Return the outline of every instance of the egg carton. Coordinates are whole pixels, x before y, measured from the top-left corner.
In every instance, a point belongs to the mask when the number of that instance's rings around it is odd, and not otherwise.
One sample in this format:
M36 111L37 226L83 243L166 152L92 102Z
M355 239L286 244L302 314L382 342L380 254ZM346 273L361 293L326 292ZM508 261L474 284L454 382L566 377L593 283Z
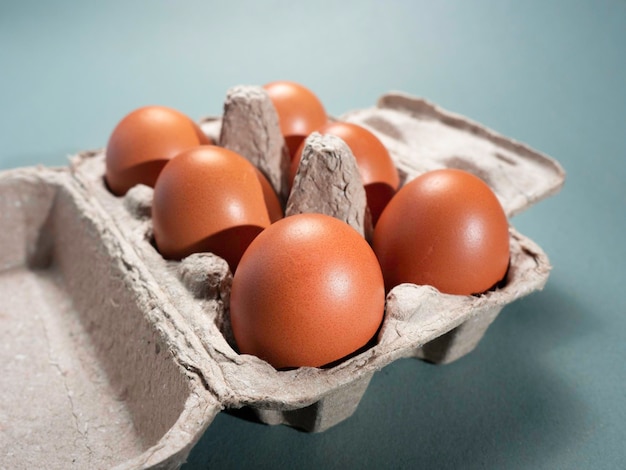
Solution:
M506 278L498 288L477 296L444 295L432 287L403 284L388 292L384 322L373 344L331 367L278 370L257 357L237 354L229 328L227 307L232 278L225 261L210 253L195 254L181 261L164 260L154 246L150 216L152 189L138 185L121 198L110 194L104 181L105 153L101 150L75 155L67 168L24 168L0 172L0 313L1 363L0 450L5 468L69 468L178 468L220 410L250 407L263 423L288 425L312 432L324 431L353 414L374 373L399 358L413 357L436 363L452 362L473 350L504 305L543 287L551 270L548 258L538 245L510 227L511 261ZM509 217L557 191L564 182L564 171L556 161L471 121L401 92L382 96L375 107L347 113L339 118L362 125L375 133L388 148L404 182L428 170L443 167L463 168L480 176L492 187ZM202 128L216 140L221 136L222 117L203 119Z

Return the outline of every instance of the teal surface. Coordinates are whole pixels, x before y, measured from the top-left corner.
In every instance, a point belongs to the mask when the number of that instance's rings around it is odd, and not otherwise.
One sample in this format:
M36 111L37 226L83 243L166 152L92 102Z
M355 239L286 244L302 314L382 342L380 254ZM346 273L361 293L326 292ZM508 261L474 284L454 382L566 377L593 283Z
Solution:
M355 415L327 432L311 435L285 427L268 427L221 412L193 451L186 468L408 468L620 469L626 467L626 300L626 248L626 2L622 0L584 1L358 1L328 2L250 1L180 2L146 1L92 2L0 1L0 169L31 165L65 165L67 154L104 146L115 123L130 110L149 103L173 106L195 118L220 113L226 89L235 84L260 84L277 79L297 80L315 91L333 114L372 105L380 94L393 88L422 96L555 157L568 172L563 191L512 220L515 226L542 246L555 265L545 290L505 308L474 353L448 366L434 366L414 360L400 360L376 374Z

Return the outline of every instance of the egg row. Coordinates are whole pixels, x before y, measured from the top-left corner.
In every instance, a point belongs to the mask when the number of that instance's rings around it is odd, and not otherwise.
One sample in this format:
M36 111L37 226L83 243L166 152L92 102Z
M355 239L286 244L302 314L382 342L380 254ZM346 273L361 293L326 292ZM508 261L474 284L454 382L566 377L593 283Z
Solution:
M116 126L107 145L105 181L113 194L122 195L137 183L155 187L152 211L155 245L164 258L180 259L198 252L210 251L226 259L234 275L229 308L233 333L240 352L256 355L278 368L328 365L364 347L373 339L384 317L385 291L403 282L435 286L443 292L463 295L478 294L492 288L505 276L509 260L508 221L495 195L482 180L466 172L448 169L429 172L405 184L398 192L399 176L384 146L371 132L355 124L329 121L319 100L306 88L290 82L275 82L264 87L276 111L289 160L288 189L298 183L311 133L335 135L347 144L365 190L365 210L374 227L371 243L347 224L324 214L301 214L284 217L279 189L256 167L238 153L215 145L190 118L170 108L150 106L132 112ZM322 196L310 193L311 200Z

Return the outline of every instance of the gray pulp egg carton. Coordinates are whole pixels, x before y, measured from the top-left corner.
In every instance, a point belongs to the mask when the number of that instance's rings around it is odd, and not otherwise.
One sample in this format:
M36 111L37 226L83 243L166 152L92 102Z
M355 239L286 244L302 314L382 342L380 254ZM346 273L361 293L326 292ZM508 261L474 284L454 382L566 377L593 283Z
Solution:
M511 264L502 287L479 296L444 295L432 287L402 284L387 295L385 318L374 345L329 368L300 368L278 371L258 357L237 354L230 332L227 312L231 275L225 262L211 253L198 253L178 262L163 259L154 246L150 218L152 190L139 184L123 197L114 197L104 185L104 151L93 151L74 156L68 168L25 168L0 172L0 330L1 352L0 455L6 468L167 468L178 468L219 411L250 406L264 423L289 425L309 431L323 431L353 414L374 373L400 357L415 357L437 363L451 362L470 352L505 305L544 286L551 268L547 256L536 244L511 227ZM559 190L565 178L559 163L525 146L420 99L395 93L381 97L376 107L350 112L340 118L371 129L389 149L404 182L429 169L457 166L479 175L494 189L509 217ZM202 121L204 132L219 140L223 119L215 118ZM249 115L264 127L276 127L275 111ZM252 145L257 152L277 144L266 139Z

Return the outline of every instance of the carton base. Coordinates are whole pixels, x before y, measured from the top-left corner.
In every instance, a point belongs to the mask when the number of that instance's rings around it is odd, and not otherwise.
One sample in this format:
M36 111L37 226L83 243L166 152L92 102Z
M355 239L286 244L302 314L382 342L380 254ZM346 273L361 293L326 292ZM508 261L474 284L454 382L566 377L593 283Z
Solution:
M37 468L44 460L49 468L90 468L96 461L100 465L109 467L141 453L144 447L134 428L132 418L126 408L123 396L117 395L111 387L66 292L63 280L56 268L31 270L25 267L16 267L0 272L0 298L4 299L1 315L3 328L0 340L3 346L0 350L2 400L11 403L11 407L2 407L0 421L3 425L0 451L5 468ZM17 455L19 449L26 454ZM55 439L49 439L52 431Z
M221 406L205 389L176 362L163 336L147 316L141 290L128 289L128 283L137 280L123 248L107 229L106 219L86 199L67 172L25 169L0 174L0 308L0 467L5 468L154 468L178 468Z
M471 352L478 344L485 334L488 328L502 310L501 305L483 312L475 317L468 320L459 326L418 348L415 351L415 357L436 364L445 364L453 362Z
M304 408L292 410L268 409L256 408L254 411L258 419L265 424L272 425L285 424L309 432L322 432L350 417L355 411L373 376L372 372L347 385L328 394L318 401Z

